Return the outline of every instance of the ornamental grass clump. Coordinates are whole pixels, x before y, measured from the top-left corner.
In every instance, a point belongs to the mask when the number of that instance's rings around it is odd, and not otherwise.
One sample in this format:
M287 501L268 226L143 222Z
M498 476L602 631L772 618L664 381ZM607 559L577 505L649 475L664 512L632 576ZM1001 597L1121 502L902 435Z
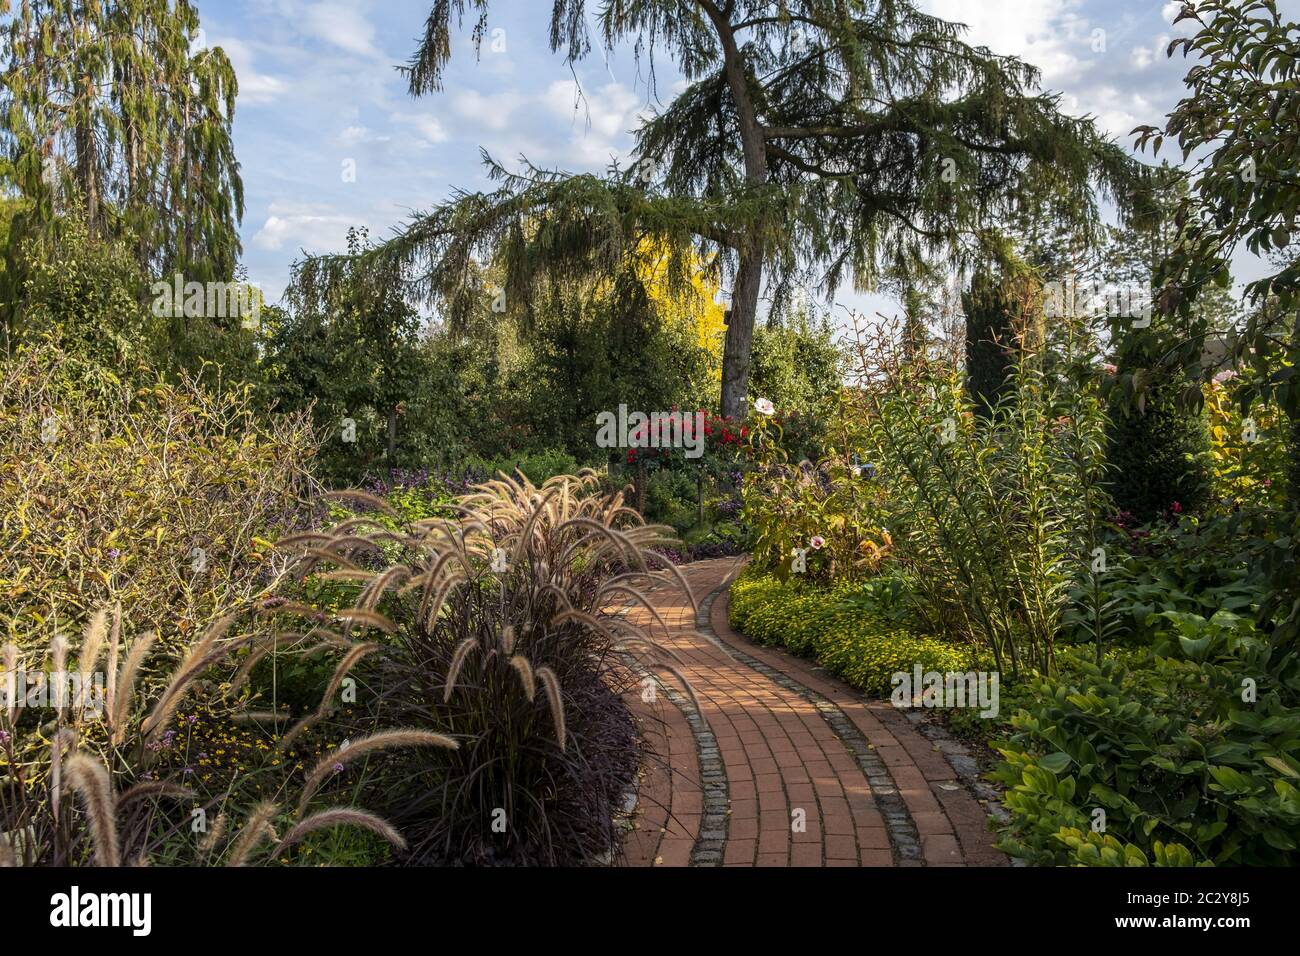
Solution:
M325 753L301 782L292 766L280 761L273 790L281 801L296 785L302 788L295 806L287 810L269 799L250 806L240 800L234 779L221 792L201 792L191 768L173 767L165 760L175 733L173 718L187 697L204 697L214 709L222 699L231 719L268 719L248 709L237 693L249 660L273 646L289 654L299 642L257 625L239 630L242 615L227 615L190 643L179 664L159 681L149 680L150 658L160 644L152 633L126 639L121 608L97 610L76 653L60 635L53 638L47 655L23 654L14 644L4 646L0 661L0 866L148 865L154 862L195 865L243 865L274 860L312 834L339 826L361 828L402 850L406 841L387 821L349 804L312 809L311 802L334 771L366 754L406 747L456 748L450 737L423 731L390 731ZM337 673L345 673L353 656L344 651ZM338 688L332 682L326 699Z
M303 575L353 588L354 606L343 617L379 629L383 652L366 657L357 670L371 692L368 722L434 728L456 740L457 749L416 754L381 771L388 795L381 809L411 840L406 860L413 863L579 863L609 851L615 846L614 809L636 770L634 727L619 695L644 669L686 683L652 633L616 612L619 606L639 605L662 625L646 589L676 582L694 603L681 572L655 550L675 543L667 527L645 524L619 493L603 492L599 476L588 471L576 476L557 476L536 487L521 473L486 482L450 506L459 517L426 519L392 529L394 516L385 501L358 492L342 495L375 509L320 534L297 535L281 544L301 554Z

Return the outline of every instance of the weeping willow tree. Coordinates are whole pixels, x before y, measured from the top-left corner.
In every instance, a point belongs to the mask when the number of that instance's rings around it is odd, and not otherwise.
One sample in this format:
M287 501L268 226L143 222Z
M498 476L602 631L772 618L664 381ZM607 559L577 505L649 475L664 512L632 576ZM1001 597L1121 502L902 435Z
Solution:
M665 50L689 83L677 97L636 131L636 160L597 177L524 166L515 174L485 156L495 189L461 194L412 220L379 254L402 262L423 297L458 320L485 301L468 265L477 257L500 257L508 276L507 298L526 311L529 290L559 274L622 269L642 240L651 235L679 250L673 260L683 281L692 250L715 267L730 286L731 306L724 351L721 409L727 415L744 415L754 325L765 288L780 315L797 286L831 292L847 281L869 290L889 268L927 258L962 263L979 256L978 232L1012 212L1021 191L1049 176L1078 217L1096 220L1094 185L1122 197L1139 168L1088 121L1063 115L1057 97L1038 91L1039 74L1031 65L962 42L963 27L925 15L904 0L608 0L596 14L598 37L589 34L586 0L555 0L550 45L570 63L589 54L594 40L610 48L629 41L650 63ZM413 96L439 89L451 48L451 32L463 26L467 7L476 11L475 42L487 34L488 0L440 0L431 10L421 44L406 69ZM338 260L324 259L316 267L335 268Z
M243 213L243 189L230 135L238 86L231 63L221 49L201 49L198 9L188 0L18 0L0 0L0 14L10 15L0 30L0 56L6 68L0 93L0 139L16 191L26 201L12 228L12 240L48 234L67 213L79 215L95 238L130 239L142 266L156 274L178 271L198 281L232 279L240 251L238 225Z

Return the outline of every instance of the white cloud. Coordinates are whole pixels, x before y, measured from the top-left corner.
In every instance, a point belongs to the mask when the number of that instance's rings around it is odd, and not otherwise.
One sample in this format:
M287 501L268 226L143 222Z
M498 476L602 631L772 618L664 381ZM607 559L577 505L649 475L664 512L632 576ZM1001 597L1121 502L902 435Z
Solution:
M611 141L628 132L641 105L641 99L635 92L619 83L613 81L598 88L585 89L580 92L577 84L570 79L551 83L542 97L546 107L558 118L582 124L598 137Z
M306 33L349 52L366 57L378 58L383 56L375 45L375 27L355 5L336 2L321 2L307 5L299 11L298 19Z
M239 96L238 101L240 105L263 104L276 101L288 88L287 82L279 77L259 72L255 65L256 58L252 47L244 41L233 37L222 37L211 41L211 45L219 47L226 53L235 71L239 86Z
M445 142L449 139L449 134L441 121L430 112L404 112L396 111L389 114L389 120L392 126L408 128L414 136L415 145L422 147Z
M971 25L966 41L986 45L994 52L1015 55L1042 69L1044 88L1063 92L1062 107L1072 115L1093 115L1102 129L1131 146L1130 132L1135 126L1160 121L1178 98L1177 78L1185 71L1169 64L1165 51L1170 39L1168 24L1182 7L1182 3L1165 3L1162 7L1141 12L1098 0L986 0L975 6L960 0L921 0L926 12ZM1183 22L1175 32L1183 33L1189 24Z
M508 129L512 113L524 102L524 97L516 91L510 90L492 94L484 94L472 89L461 89L451 95L450 104L453 111L461 118L473 121L486 128L498 131Z
M1077 72L1081 64L1080 57L1091 52L1091 36L1087 23L1075 14L1079 0L982 0L977 4L964 0L922 0L919 6L926 12L950 21L966 24L969 28L964 37L970 44L987 46L996 53L1017 56L1041 68L1046 84L1051 85Z
M613 156L624 156L632 146L631 131L639 125L639 118L646 108L642 98L621 83L611 82L599 87L580 88L573 80L551 83L540 97L540 104L555 120L568 125L568 133L563 147L556 150L556 158L570 164L590 168L603 168Z
M287 246L304 248L309 251L334 250L344 247L348 227L356 224L355 219L339 214L331 208L315 205L273 202L268 211L268 216L253 238L253 244L264 250L281 251Z
M500 160L509 161L522 155L541 166L561 168L572 171L603 170L613 156L626 156L632 145L632 132L645 108L643 99L630 88L615 82L581 87L572 79L554 81L539 90L524 91L517 88L488 93L462 87L449 97L450 110L444 112L446 139L472 147L481 146Z

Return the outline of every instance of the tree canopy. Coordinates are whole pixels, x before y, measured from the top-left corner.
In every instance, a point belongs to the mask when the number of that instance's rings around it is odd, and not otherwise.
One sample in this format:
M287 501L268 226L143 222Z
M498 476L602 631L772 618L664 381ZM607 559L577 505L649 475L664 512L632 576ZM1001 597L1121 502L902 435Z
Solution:
M690 85L636 131L637 159L599 176L532 167L514 173L485 155L494 190L459 193L413 220L376 254L400 262L416 293L460 322L467 310L484 306L470 266L476 257L503 260L511 297L525 302L535 283L592 270L617 273L650 235L680 251L673 259L681 277L691 251L713 265L730 285L731 307L725 347L721 409L738 415L745 407L753 326L765 287L778 316L798 285L833 291L846 281L870 289L890 267L937 256L965 266L981 254L983 236L1051 179L1057 212L1087 226L1097 221L1096 185L1124 207L1136 194L1143 170L1085 119L1062 114L1057 96L1039 91L1035 68L962 41L963 27L923 14L904 0L805 0L801 2L618 0L601 5L598 38L590 36L585 0L556 0L549 43L571 63L590 53L593 39L609 47L628 41L653 64L652 50L667 48ZM475 41L487 30L487 0L443 0L432 7L420 47L406 69L415 96L438 89L450 54L450 32L462 25L468 5L476 12Z
M230 133L238 87L230 60L220 48L201 48L198 10L190 0L107 0L96 4L71 0L21 0L11 12L10 0L0 0L0 14L12 14L0 33L0 57L5 63L5 81L0 90L0 108L7 118L0 141L17 190L32 202L15 218L14 237L40 235L57 226L60 214L76 206L94 238L130 238L141 265L156 274L179 271L199 281L232 279L240 251L238 225L243 213L243 187Z

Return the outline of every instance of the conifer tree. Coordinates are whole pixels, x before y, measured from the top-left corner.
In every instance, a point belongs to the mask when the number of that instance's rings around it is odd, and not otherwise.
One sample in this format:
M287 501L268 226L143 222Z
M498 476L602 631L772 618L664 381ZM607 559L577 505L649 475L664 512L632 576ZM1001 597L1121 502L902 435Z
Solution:
M6 118L0 141L18 192L31 202L15 220L12 238L18 240L45 234L68 212L83 217L93 238L129 238L136 243L140 264L157 275L178 270L196 281L231 280L240 250L237 227L243 213L243 189L230 135L238 84L229 60L220 48L203 49L197 7L189 0L17 0L0 0L0 13L11 14L0 32L0 56L5 68L0 107Z
M590 53L593 40L608 46L630 41L647 58L667 49L688 82L686 89L636 131L636 161L600 177L533 168L515 174L484 156L498 188L486 193L461 193L415 220L381 252L409 266L420 292L456 319L484 301L468 282L475 257L504 256L512 300L526 303L530 286L552 274L591 269L619 272L644 236L654 235L681 250L674 260L683 272L693 246L728 278L732 301L724 351L721 411L744 415L754 323L765 288L779 312L799 284L832 292L845 282L872 288L890 267L927 258L967 264L979 256L979 231L1013 212L1019 192L1051 173L1079 217L1096 219L1095 183L1123 199L1139 168L1088 121L1060 113L1057 97L1038 91L1039 73L1030 65L963 42L963 27L923 14L906 0L611 0L595 11L600 37L589 35L586 0L555 0L550 45L572 63ZM407 68L411 93L420 95L439 89L451 47L451 31L461 27L469 3L445 0L433 5L419 49ZM476 42L488 32L488 2L474 0Z

